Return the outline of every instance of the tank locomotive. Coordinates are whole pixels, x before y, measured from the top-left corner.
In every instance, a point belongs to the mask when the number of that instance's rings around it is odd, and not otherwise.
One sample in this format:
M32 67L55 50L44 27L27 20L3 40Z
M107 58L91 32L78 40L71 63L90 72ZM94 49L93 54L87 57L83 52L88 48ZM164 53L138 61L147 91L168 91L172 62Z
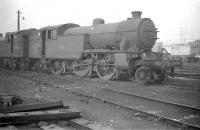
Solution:
M22 69L26 68L27 69L35 68L39 71L49 70L54 74L60 74L73 71L76 75L85 77L97 74L101 79L108 80L119 77L123 75L133 77L138 81L142 83L146 83L152 81L162 81L166 79L168 75L173 74L173 68L174 66L172 61L164 57L163 53L156 53L151 50L157 39L157 29L150 18L141 18L142 11L134 11L132 14L132 18L119 22L106 24L104 20L100 18L93 19L93 25L81 27L76 24L69 23L56 26L49 26L36 30L32 29L19 32L15 34L7 34L7 37L12 38L12 40L7 41L7 45L10 45L9 52L11 53L6 56L1 56L1 64L3 61L3 66L14 66ZM20 53L15 53L17 48ZM12 57L9 62L8 57Z

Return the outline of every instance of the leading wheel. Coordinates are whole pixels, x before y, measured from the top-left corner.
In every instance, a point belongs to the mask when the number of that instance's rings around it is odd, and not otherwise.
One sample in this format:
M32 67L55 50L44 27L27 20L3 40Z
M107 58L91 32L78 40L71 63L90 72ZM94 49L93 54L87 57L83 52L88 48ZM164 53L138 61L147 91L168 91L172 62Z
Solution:
M76 61L73 65L73 70L75 74L76 75L81 77L85 77L89 75L90 77L91 72L92 64L91 66L92 62L90 59L86 59L88 60Z
M63 73L65 65L64 62L60 61L53 61L55 62L51 63L51 73L57 75L59 75Z
M150 67L146 66L142 66L138 68L135 73L135 77L138 82L143 84L148 83L151 81L151 71Z
M169 77L167 72L164 70L162 73L162 74L158 80L155 81L159 83L167 82Z
M116 68L113 60L109 58L104 59L100 60L100 61L97 65L96 71L98 76L102 79L105 80L111 80L114 76L116 74L117 70Z

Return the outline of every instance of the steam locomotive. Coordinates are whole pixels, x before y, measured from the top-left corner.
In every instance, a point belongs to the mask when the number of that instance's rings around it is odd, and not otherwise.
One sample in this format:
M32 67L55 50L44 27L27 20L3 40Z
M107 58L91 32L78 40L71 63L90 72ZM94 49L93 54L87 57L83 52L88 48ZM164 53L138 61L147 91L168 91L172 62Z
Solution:
M173 74L174 62L165 57L165 53L156 53L151 50L157 39L157 29L150 18L141 18L142 11L134 11L132 14L132 18L119 22L105 24L104 20L100 18L93 19L93 25L89 26L81 27L77 24L70 23L54 26L49 26L38 29L30 29L17 32L7 32L5 38L0 40L0 66L3 67L25 70L34 69L38 71L50 71L54 74L60 74L68 72L72 72L79 76L85 77L95 74L102 79L109 80L116 78L122 75L133 77L138 81L142 83L147 83L151 81L164 81L168 76Z

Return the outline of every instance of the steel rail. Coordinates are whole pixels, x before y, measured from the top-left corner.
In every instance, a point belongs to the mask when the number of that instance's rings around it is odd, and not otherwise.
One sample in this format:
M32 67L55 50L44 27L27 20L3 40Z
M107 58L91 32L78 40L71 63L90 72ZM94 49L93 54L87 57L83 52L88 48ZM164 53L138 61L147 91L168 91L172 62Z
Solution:
M87 97L88 99L88 97L103 101L104 102L105 102L121 107L131 110L136 111L143 113L147 115L152 115L150 116L157 117L163 119L165 119L172 122L178 123L180 125L184 126L186 125L193 128L200 129L200 126L196 125L195 125L188 123L182 121L174 120L165 116L163 116L155 114L140 110L141 109L137 109L129 106L118 104L120 103L113 102L103 98L98 97L91 95L86 95L76 91L72 90L68 90L70 89L67 90L73 92L71 93L76 93L80 96Z
M183 104L176 103L168 101L166 101L162 100L149 97L142 96L140 95L134 94L127 92L125 92L117 90L110 89L102 87L96 87L99 88L110 91L123 94L126 95L132 96L140 98L147 100L152 100L153 101L160 102L168 104L173 105L184 107L191 109L198 110L200 111L200 108L193 107Z

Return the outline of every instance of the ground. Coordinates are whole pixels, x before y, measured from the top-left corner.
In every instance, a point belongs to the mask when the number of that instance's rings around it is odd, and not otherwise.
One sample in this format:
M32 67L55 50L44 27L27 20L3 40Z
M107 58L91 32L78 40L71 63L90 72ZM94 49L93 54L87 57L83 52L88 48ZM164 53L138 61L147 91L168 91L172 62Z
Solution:
M87 119L96 124L104 129L128 130L149 129L176 129L173 127L165 124L154 119L150 119L144 116L139 113L123 108L118 107L98 100L86 97L83 97L80 93L86 94L93 94L96 92L102 93L98 90L94 86L113 88L119 90L123 90L129 92L163 100L172 101L178 103L187 105L191 105L195 107L200 107L200 100L199 102L200 94L200 88L192 89L184 89L175 87L171 87L167 85L141 85L134 82L126 81L104 81L99 79L93 78L82 78L72 75L55 76L50 74L44 74L32 72L9 72L0 70L0 94L10 94L17 95L21 96L25 103L31 103L45 101L54 101L61 100L66 105L68 105L72 108L79 110L82 114L83 118ZM74 93L68 90L76 90L78 93ZM39 80L43 83L37 81ZM26 78L29 77L30 79Z

